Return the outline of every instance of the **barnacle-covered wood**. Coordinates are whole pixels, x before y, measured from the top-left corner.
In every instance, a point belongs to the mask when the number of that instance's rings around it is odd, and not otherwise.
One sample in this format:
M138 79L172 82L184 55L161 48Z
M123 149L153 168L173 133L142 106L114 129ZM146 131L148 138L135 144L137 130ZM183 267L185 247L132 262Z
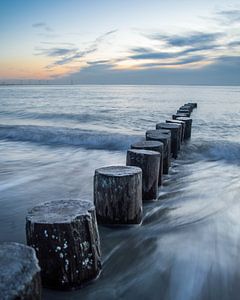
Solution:
M158 182L159 170L161 155L159 152L146 150L133 149L127 151L127 157L126 164L130 166L134 166L139 167L142 169L142 197L144 201L153 200L157 200L158 198Z
M0 243L0 266L1 270L0 275L0 299L5 300L9 299L30 300L41 300L41 283L40 268L33 248L17 243L12 242L10 243Z
M95 171L94 182L94 200L98 221L103 224L139 224L142 220L142 171L139 167L127 166L110 166L98 169Z
M27 244L34 248L38 257L41 269L42 282L45 287L60 289L74 289L82 287L85 283L95 278L99 275L101 269L100 250L100 244L94 205L90 201L77 200L62 200L49 202L34 208L28 213L26 220L26 226Z

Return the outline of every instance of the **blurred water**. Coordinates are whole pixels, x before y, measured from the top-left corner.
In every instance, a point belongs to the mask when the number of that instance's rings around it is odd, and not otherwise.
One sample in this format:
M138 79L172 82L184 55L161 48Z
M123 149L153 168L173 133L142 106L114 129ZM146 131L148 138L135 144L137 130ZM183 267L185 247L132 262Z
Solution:
M25 242L25 218L27 210L37 204L51 200L75 198L92 199L92 179L95 169L102 166L125 163L126 150L132 142L144 138L144 134L147 129L154 129L155 124L169 118L179 106L187 102L198 102L198 109L193 112L193 128L191 141L184 145L178 159L173 162L170 174L166 176L157 202L144 205L144 220L142 226L129 229L113 229L100 227L100 231L103 254L103 272L98 280L81 290L69 293L44 290L44 299L172 299L176 300L209 299L240 299L240 204L239 200L240 186L240 87L147 86L6 86L0 88L0 241L12 241Z

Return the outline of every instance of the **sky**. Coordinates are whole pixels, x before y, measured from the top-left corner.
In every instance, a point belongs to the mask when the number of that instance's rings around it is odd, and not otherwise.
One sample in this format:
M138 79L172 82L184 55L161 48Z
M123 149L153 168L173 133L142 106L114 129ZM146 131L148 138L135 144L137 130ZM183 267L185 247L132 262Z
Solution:
M240 0L203 0L199 1L179 0L144 0L50 0L35 1L31 0L0 0L0 82L20 82L103 84L195 84L218 85L240 85Z

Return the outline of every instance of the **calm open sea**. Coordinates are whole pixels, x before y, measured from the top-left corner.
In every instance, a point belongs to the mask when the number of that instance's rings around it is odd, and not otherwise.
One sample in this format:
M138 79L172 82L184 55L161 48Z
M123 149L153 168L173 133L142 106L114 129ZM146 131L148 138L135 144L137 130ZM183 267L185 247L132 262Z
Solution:
M103 257L103 272L98 280L81 290L73 292L60 292L44 290L44 299L96 299L100 300L121 299L179 300L240 299L240 91L240 87L164 86L4 86L0 87L0 241L15 241L25 243L25 218L27 210L37 204L52 200L75 198L92 200L93 178L94 170L99 167L116 164L125 164L126 151L131 143L144 138L145 130L154 129L156 123L163 121L174 113L178 107L187 102L198 102L198 108L192 115L193 121L192 140L183 146L179 158L173 162L170 174L165 177L164 185L160 193L159 201L144 205L144 220L142 226L128 229L113 229L100 227L100 232Z

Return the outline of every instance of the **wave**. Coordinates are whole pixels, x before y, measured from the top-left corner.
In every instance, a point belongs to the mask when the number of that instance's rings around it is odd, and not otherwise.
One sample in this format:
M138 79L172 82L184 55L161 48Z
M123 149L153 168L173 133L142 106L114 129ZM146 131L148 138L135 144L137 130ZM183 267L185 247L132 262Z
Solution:
M199 160L200 159L205 159L215 161L222 160L229 163L234 163L238 165L240 164L240 143L224 140L219 140L215 141L202 141L191 143L188 144L183 151L184 151L184 157L186 154L186 158Z
M12 116L15 118L25 119L44 120L69 120L78 121L83 123L87 123L93 121L102 121L103 115L99 115L99 110L98 114L80 113L55 113L51 112L47 113L27 112L0 112L0 115L5 116ZM114 117L106 111L104 114L104 119L110 121L114 120Z
M88 130L84 130L76 128L59 127L47 126L23 125L0 125L0 139L3 140L21 141L38 143L45 144L67 145L76 146L80 146L85 148L94 149L119 150L124 150L128 149L131 144L143 138L142 136L138 135L131 135L116 133L111 133L99 131Z

